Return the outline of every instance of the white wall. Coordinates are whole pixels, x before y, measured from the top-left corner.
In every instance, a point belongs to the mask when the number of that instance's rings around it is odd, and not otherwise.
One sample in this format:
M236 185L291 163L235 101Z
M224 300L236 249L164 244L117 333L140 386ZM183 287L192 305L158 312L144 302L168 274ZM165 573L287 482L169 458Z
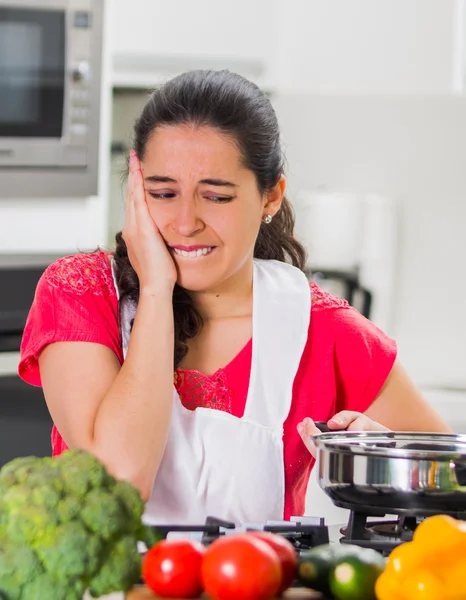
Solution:
M447 92L458 88L459 67L464 77L464 57L462 40L465 34L465 23L462 17L463 0L328 0L280 0L280 35L276 38L280 46L276 75L277 86L284 91L330 93L418 93Z
M418 384L425 385L452 384L466 386L466 313L464 309L466 282L464 263L466 255L466 99L444 96L320 95L280 94L275 102L282 129L288 161L291 197L299 191L323 186L380 193L398 202L401 210L401 235L399 253L398 276L395 298L393 335L398 339L401 357Z

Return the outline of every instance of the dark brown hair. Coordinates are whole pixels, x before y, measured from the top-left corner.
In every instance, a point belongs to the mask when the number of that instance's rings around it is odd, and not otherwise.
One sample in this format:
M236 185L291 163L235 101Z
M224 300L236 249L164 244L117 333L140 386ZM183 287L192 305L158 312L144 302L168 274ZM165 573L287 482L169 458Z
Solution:
M153 92L135 124L133 144L139 158L143 159L147 142L154 130L159 126L191 124L198 126L209 125L232 137L238 146L244 165L254 173L259 191L264 193L273 188L279 181L284 169L284 162L277 119L269 99L256 85L242 77L228 71L192 71L174 78ZM254 247L254 258L273 259L290 263L303 270L305 264L305 250L293 236L294 216L291 204L285 197L280 208L270 224L262 224ZM175 335L174 366L175 370L187 352L186 340L196 336L202 327L202 319L186 290L176 284L173 295ZM130 263L126 246L120 231L116 236L116 249L114 254L120 298L120 312L122 303L128 298L137 303L139 296L139 283L137 275Z

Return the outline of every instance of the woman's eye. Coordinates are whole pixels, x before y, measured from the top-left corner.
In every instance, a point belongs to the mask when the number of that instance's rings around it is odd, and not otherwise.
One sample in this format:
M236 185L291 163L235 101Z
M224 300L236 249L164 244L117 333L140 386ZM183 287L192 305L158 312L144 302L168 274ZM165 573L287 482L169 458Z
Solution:
M207 198L208 199L214 202L220 203L224 203L232 201L235 198L232 196L226 196L222 197L216 196L206 196Z
M167 193L163 193L149 192L149 195L154 198L157 199L170 199L176 196L175 195L175 194L171 192Z

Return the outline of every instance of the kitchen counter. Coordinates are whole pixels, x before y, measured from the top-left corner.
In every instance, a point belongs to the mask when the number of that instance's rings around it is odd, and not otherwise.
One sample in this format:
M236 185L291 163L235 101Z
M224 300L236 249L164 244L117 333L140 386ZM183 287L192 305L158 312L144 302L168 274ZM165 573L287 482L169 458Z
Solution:
M291 588L280 597L286 600L318 600L323 598L321 594L304 588ZM146 588L140 587L127 594L126 600L154 600L161 597L155 595ZM201 597L207 600L207 596ZM172 600L184 600L180 598Z

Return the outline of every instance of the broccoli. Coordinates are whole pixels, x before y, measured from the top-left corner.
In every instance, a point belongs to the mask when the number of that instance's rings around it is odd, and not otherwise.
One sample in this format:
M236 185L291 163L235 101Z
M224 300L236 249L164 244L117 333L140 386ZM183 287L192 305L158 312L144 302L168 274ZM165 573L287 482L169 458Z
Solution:
M82 502L75 496L65 496L59 500L56 506L56 514L59 521L63 523L66 523L73 520L74 518L78 516L80 511L82 507Z
M73 521L68 523L62 524L55 528L46 538L42 538L39 543L35 545L35 549L45 568L48 572L55 573L60 573L63 577L70 578L84 576L88 571L88 547L89 541L92 536L79 521ZM102 546L100 543L99 547L94 547L93 553L98 553Z
M63 580L47 573L45 573L27 584L22 588L21 593L20 600L38 600L42 598L46 599L61 600L82 600L83 590L82 586L76 585L76 582Z
M137 490L129 483L115 480L95 457L81 450L71 450L54 459L30 457L15 459L0 469L0 600L26 600L44 598L48 600L81 600L85 589L99 595L128 590L139 581L141 573L141 560L137 547L137 541L155 542L154 532L141 524L144 504Z
M129 525L125 512L118 500L113 494L101 489L93 489L87 494L85 502L80 513L80 517L89 529L96 534L101 536L104 540L109 541L115 536L122 532L126 532Z
M130 589L134 583L138 581L141 571L141 559L137 549L137 541L135 537L131 536L127 536L122 538L114 544L105 562L98 572L90 582L89 589L91 596L96 598L108 594L120 588L123 581L123 589Z
M7 534L13 542L21 544L27 544L31 545L38 542L57 526L57 521L53 511L47 511L44 507L26 506L20 506L11 510L8 514L8 519L5 530Z
M129 482L120 480L115 485L113 489L113 493L118 499L124 507L128 519L132 520L135 525L140 524L145 507L144 503L139 493Z
M84 451L76 450L71 453L67 452L60 456L55 462L59 464L61 475L61 479L64 485L66 492L75 494L82 497L89 490L95 488L109 488L114 484L115 480L106 470L103 464L96 460L94 456Z

